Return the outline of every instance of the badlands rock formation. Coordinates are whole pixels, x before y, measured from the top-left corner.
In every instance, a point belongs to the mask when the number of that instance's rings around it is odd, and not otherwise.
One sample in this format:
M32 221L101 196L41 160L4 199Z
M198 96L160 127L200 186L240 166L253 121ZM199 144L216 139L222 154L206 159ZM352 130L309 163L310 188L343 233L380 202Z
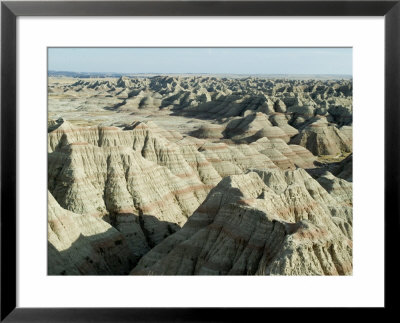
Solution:
M328 123L325 117L320 118L316 118L316 120L305 127L302 130L299 134L292 139L292 143L301 145L305 147L314 154L318 156L325 155L339 155L343 152L347 153L352 151L352 143L346 134L335 126Z
M255 170L243 175L235 175L224 178L210 193L205 201L189 219L182 229L162 242L143 257L132 273L137 274L176 275L255 275L345 275L352 274L351 206L347 204L347 195L339 192L332 196L302 169L292 171L283 171L279 170L263 171Z
M77 275L82 274L86 275L105 274L126 274L137 260L139 255L135 254L126 241L122 233L104 221L98 218L74 213L62 208L54 198L51 193L48 193L48 272L51 275Z
M282 79L182 76L156 76L85 79L49 78L48 169L49 210L48 214L49 274L121 275L126 274L191 275L350 275L352 271L352 82L347 80L294 80Z

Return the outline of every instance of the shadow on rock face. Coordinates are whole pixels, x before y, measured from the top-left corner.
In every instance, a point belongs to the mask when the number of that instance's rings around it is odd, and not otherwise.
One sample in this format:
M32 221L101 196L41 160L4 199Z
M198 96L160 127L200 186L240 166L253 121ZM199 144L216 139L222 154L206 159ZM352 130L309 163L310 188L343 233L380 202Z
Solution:
M61 251L58 250L48 241L48 275L121 275L126 274L129 269L135 262L135 258L127 247L127 243L122 234L115 234L114 230L110 229L103 233L91 236L85 236L81 234L72 244L69 248Z
M118 231L114 227L100 234L89 236L80 235L72 244L69 248L61 251L57 249L48 241L48 275L127 275L146 252L170 235L180 229L177 224L158 220L155 216L141 214L140 216L135 216L140 225L141 232L137 233L142 235L145 240L141 249L143 252L132 251L132 245L129 241L130 237Z

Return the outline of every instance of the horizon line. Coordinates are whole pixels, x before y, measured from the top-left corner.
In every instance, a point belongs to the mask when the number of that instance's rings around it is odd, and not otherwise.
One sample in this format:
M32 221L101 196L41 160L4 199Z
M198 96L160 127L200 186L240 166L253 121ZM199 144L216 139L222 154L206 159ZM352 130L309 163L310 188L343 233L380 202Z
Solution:
M129 74L133 75L142 74L152 74L161 75L178 74L176 75L183 74L207 74L222 75L226 74L231 75L340 75L351 76L354 74L340 73L240 73L218 72L214 73L214 72L160 72L106 72L95 72L79 71L57 70L48 70L48 73L54 72L61 73L70 73L93 74Z

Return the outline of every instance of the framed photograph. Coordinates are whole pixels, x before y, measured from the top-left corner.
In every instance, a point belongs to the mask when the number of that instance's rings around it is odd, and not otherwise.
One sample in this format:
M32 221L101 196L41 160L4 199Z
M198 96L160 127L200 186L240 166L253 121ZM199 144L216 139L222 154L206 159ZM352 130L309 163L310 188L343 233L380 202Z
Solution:
M330 308L393 308L395 304L388 292L399 282L394 272L398 226L399 135L400 7L399 1L120 1L3 1L1 11L1 321L102 322L151 321L236 321L269 309Z

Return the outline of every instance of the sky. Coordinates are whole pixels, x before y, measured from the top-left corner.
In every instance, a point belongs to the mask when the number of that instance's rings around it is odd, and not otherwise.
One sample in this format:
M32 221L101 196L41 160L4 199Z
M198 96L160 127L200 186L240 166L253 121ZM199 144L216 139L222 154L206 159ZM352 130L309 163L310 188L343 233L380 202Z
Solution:
M236 74L343 74L352 75L352 48L215 48L190 48L48 48L48 70L55 71L88 72L143 73L187 73Z

